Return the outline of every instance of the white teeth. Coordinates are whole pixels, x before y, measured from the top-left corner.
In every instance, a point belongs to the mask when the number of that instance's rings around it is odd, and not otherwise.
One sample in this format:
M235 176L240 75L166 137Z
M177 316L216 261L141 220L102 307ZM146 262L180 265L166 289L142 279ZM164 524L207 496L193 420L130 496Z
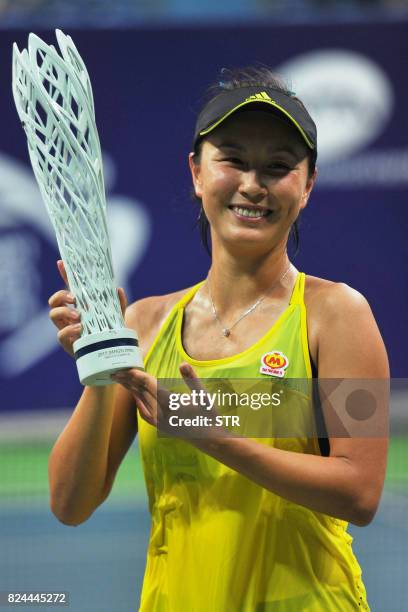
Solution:
M269 211L267 210L257 210L238 207L233 207L233 211L234 210L239 214L243 216L254 217L263 217L267 215Z

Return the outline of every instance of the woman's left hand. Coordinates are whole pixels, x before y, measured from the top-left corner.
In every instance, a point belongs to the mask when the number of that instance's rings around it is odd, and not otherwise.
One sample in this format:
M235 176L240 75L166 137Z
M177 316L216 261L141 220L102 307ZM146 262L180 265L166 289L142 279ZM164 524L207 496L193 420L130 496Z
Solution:
M140 415L149 424L165 431L169 432L168 419L169 415L173 414L169 407L171 392L161 386L156 378L144 371L133 368L132 369L120 370L111 376L112 379L126 388L133 396ZM200 391L204 389L192 366L184 362L180 365L179 369L184 381L190 390ZM189 412L197 414L197 408L192 402L191 406L183 406L183 411Z

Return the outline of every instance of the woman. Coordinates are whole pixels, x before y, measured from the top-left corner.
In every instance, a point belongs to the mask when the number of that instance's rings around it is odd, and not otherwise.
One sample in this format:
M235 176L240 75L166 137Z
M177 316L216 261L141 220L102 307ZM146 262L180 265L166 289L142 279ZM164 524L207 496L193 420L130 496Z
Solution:
M87 519L109 494L119 465L138 431L153 522L140 610L217 612L369 610L360 569L353 554L346 522L362 526L371 522L379 502L385 476L387 438L338 437L338 432L321 441L317 436L253 438L218 436L210 429L205 436L182 440L157 435L158 420L168 414L165 404L156 405L156 378L184 378L190 389L202 389L202 379L334 379L388 379L386 350L366 299L348 286L299 273L287 257L288 235L308 201L316 179L316 127L304 106L267 68L232 71L215 90L199 116L189 162L196 196L201 202L200 223L204 233L209 224L213 259L207 279L192 288L164 296L146 298L131 305L126 312L127 325L136 329L144 355L145 373L134 369L115 374L116 385L103 388L86 388L69 422L54 447L50 459L51 506L58 519L73 526ZM81 334L78 314L66 306L76 301L67 291L59 291L50 298L51 315L63 347L72 354L72 343Z

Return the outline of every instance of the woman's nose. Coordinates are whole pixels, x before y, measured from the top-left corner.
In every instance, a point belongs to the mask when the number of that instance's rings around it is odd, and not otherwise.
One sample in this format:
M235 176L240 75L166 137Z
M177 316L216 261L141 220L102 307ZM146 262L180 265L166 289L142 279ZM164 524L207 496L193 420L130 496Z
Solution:
M260 177L256 170L250 170L242 173L241 177L241 181L238 189L239 193L250 200L254 203L257 203L263 199L267 194L267 190Z

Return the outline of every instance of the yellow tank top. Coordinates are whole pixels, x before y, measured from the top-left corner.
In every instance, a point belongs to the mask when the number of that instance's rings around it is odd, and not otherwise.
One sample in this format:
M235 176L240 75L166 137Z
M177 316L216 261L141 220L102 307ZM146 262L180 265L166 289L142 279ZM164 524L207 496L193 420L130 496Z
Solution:
M351 548L352 538L347 532L346 522L295 504L261 487L183 440L157 436L156 429L138 417L140 447L152 521L145 573L139 611L146 612L344 612L369 609L360 568ZM178 367L182 361L190 362L201 378L262 378L261 367L277 368L276 376L297 379L312 378L312 373L307 340L306 310L303 298L305 275L299 272L288 307L265 335L248 349L236 355L216 360L200 361L190 358L183 348L182 331L184 307L191 300L202 283L189 290L170 312L144 361L146 370L157 378L180 378ZM317 437L301 438L264 438L258 442L296 452L321 454ZM270 364L263 357L279 354L287 360Z

